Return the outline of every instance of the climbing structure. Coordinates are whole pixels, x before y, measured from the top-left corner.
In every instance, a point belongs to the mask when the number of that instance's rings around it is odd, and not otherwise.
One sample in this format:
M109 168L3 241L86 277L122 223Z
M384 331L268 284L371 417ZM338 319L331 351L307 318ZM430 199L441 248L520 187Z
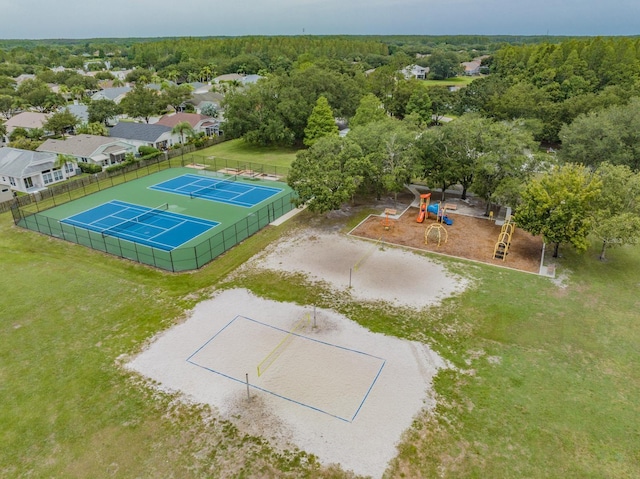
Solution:
M433 242L437 242L437 246L439 246L443 243L446 243L448 238L448 233L445 227L441 223L438 222L430 224L426 229L424 235L425 239L425 244L429 244L429 238L431 238Z
M515 231L515 224L512 222L510 216L504 223L501 228L501 231L494 249L493 258L498 259L505 261L511 242L513 234Z

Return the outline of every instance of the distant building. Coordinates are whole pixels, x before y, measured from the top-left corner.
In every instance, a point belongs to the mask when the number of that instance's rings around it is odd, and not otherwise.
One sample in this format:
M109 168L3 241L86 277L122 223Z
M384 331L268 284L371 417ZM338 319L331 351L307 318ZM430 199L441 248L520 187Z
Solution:
M410 65L402 69L401 72L405 78L408 80L413 78L421 80L425 80L430 70L429 67L424 67L413 64L415 65Z

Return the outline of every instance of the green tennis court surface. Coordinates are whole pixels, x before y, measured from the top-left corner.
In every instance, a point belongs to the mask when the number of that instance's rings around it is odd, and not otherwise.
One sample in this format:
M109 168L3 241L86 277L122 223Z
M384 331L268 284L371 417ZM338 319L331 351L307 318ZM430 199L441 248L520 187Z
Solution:
M192 167L171 168L103 190L38 213L24 216L17 224L26 228L145 264L176 272L199 268L293 209L294 192L284 183L258 179L238 179L233 185L243 185L243 192L260 191L270 192L261 201L250 206L208 199L192 198L186 195L155 189L151 187L188 175L198 178L207 178L207 187L216 182L203 175L194 175ZM211 172L219 182L224 182L225 175Z

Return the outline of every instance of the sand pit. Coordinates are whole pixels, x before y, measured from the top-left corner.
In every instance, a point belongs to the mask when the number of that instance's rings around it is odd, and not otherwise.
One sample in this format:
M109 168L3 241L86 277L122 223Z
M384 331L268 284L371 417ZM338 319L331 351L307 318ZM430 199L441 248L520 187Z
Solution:
M389 461L397 454L396 445L403 431L411 426L412 419L422 408L434 406L430 394L432 379L437 370L445 365L442 359L423 344L372 333L336 312L317 309L313 328L313 308L261 299L245 290L235 289L218 293L211 299L197 305L188 320L163 333L143 352L126 366L155 381L165 390L182 393L191 400L211 405L222 417L232 420L245 432L263 436L279 447L297 447L316 455L323 464L339 463L344 469L360 474L381 477ZM275 348L279 355L259 378L255 366ZM281 351L277 349L292 328L303 318L308 318ZM247 398L245 373L249 374L251 400Z
M324 281L337 291L348 292L354 300L373 302L384 302L397 307L405 307L419 309L439 303L443 298L456 294L466 287L467 281L448 272L443 266L419 254L371 241L314 231L302 234L280 242L267 250L263 256L251 263L256 267L295 273L303 273L312 281Z

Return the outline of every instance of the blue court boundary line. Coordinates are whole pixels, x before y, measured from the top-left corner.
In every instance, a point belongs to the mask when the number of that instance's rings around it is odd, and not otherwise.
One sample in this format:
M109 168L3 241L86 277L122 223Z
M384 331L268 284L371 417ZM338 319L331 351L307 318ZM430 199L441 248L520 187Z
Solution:
M192 216L163 210L161 213L166 213L168 217L174 216L184 220L210 227L209 229L191 238L176 246L170 245L153 240L148 243L153 243L158 246L142 243L145 239L122 232L118 232L118 235L113 235L106 233L107 236L139 245L145 246L161 250L166 252L170 252L181 247L185 244L207 233L212 229L220 225L222 223L212 220L206 220ZM73 217L103 206L112 204L130 209L139 209L146 210L143 213L153 210L154 208L118 200L110 200L64 218L58 221L59 224L65 224L76 227L102 235L108 228L100 231L88 227L92 223L81 222L70 219ZM108 215L100 217L97 221L113 215ZM170 231L172 228L164 229L164 232ZM118 212L125 211L124 208Z
M330 416L348 423L352 423L360 411L365 402L378 379L386 363L385 359L364 352L315 339L285 330L281 328L267 324L257 320L243 316L237 315L214 335L186 359L187 362L201 368L232 380L241 384L246 384L246 381L230 376L221 372L195 362L191 359L196 355L220 334L239 318L245 319L264 326L311 341L363 355L376 359L381 360L382 364L355 413L349 420L318 408L281 395L274 392L252 384L249 382L250 387L310 409Z

